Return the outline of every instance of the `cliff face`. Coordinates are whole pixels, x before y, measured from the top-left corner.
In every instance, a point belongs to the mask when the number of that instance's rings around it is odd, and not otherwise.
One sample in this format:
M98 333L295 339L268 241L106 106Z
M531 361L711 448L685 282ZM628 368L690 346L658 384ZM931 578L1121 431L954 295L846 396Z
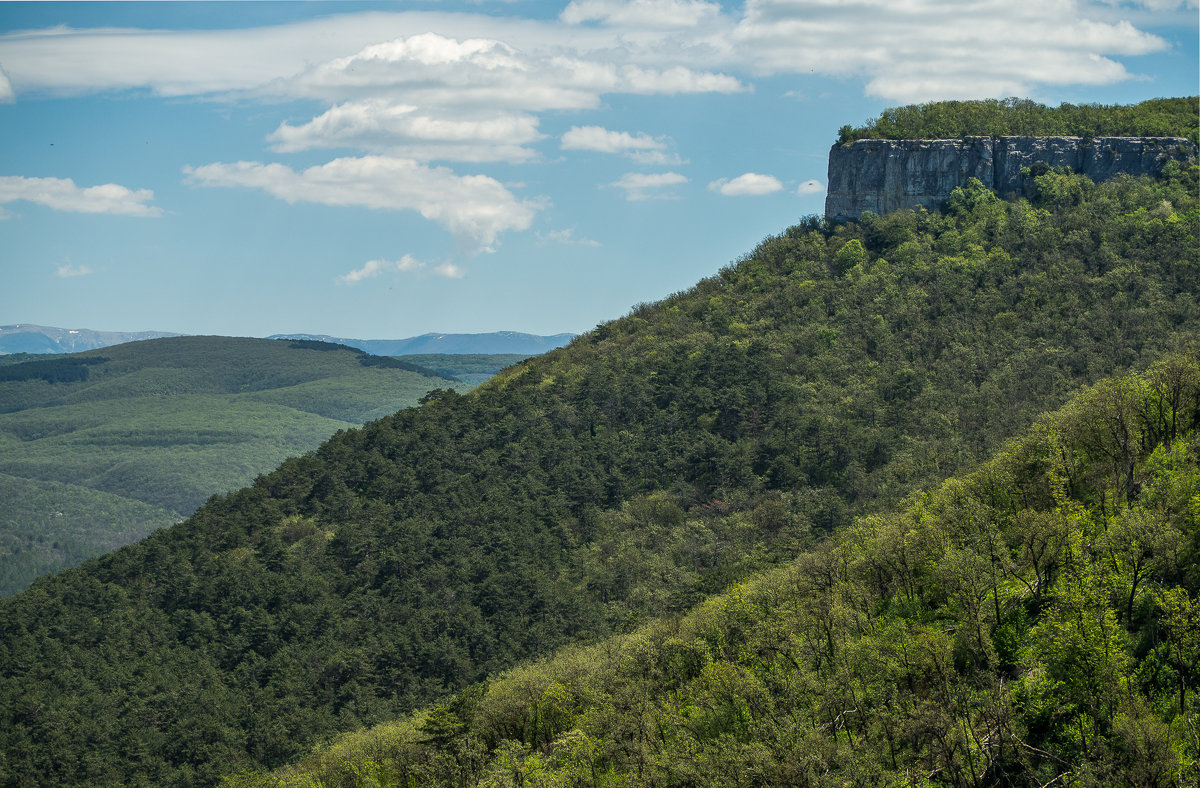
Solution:
M835 144L830 152L825 216L832 220L857 219L865 210L880 214L921 205L933 209L946 200L952 191L973 176L1003 196L1025 188L1020 169L1041 163L1054 167L1068 167L1097 181L1122 173L1157 175L1168 161L1194 159L1197 151L1185 138L1098 137L1086 142L1080 137L971 137L949 140L859 140L849 145Z

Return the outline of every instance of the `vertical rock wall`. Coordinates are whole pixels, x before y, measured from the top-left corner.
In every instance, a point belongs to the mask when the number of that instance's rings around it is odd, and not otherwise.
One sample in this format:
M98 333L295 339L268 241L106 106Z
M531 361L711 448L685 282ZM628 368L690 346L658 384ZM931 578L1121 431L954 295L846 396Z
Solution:
M1053 167L1067 167L1098 181L1121 173L1157 175L1169 160L1195 160L1196 150L1185 138L1098 137L1086 142L1080 137L969 137L951 140L860 140L848 145L834 144L829 157L825 218L840 221L858 218L865 210L880 214L921 205L931 209L939 207L955 189L973 176L1002 195L1023 191L1024 185L1020 170L1040 162Z

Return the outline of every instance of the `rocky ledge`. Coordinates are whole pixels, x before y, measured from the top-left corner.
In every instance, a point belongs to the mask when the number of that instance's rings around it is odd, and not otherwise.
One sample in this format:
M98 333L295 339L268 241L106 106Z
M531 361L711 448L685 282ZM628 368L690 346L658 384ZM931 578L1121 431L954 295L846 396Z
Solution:
M961 139L933 140L859 140L847 145L835 144L829 154L826 219L841 221L855 219L868 210L877 214L923 206L931 209L939 207L955 189L973 177L1002 195L1022 192L1027 182L1021 171L1040 163L1052 167L1067 167L1098 181L1124 173L1132 175L1158 174L1169 160L1196 160L1196 147L1183 138L1099 137L1088 140L1078 137L968 137Z

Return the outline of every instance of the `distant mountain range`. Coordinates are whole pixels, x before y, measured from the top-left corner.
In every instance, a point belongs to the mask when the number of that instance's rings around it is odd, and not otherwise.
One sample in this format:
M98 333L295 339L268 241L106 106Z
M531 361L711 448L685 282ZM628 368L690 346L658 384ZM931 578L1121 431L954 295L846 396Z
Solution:
M509 331L466 334L427 333L416 337L391 340L369 340L341 338L317 334L275 334L268 339L315 340L346 345L376 355L431 354L510 354L537 355L567 344L577 335L569 333L544 336ZM80 352L133 341L176 336L183 334L157 331L130 332L98 331L87 329L67 329L23 323L0 326L0 354L29 353L65 353Z
M68 329L21 323L0 326L0 354L27 353L67 353L80 352L133 341L178 336L178 333L155 331L132 332L98 331L87 329Z
M542 336L509 331L487 333L465 334L427 333L416 337L392 340L370 340L352 339L313 334L289 334L271 335L268 339L313 340L348 345L376 355L436 354L522 354L537 355L568 344L576 335L569 333Z

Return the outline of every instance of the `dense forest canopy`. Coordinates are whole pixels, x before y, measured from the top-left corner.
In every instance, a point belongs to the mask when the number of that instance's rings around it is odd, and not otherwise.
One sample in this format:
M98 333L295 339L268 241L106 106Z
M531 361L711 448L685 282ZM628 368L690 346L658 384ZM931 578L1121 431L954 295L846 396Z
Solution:
M913 775L927 775L925 785L1193 785L1199 780L1200 598L1200 348L1191 348L1136 375L1104 380L1011 444L977 471L915 496L902 509L866 516L786 565L754 576L677 618L664 618L597 645L564 648L550 658L507 672L398 722L345 736L292 768L228 780L230 788L387 785L571 788L585 786L910 785Z
M1160 180L1119 178L1098 185L1069 172L1038 175L1033 199L1004 202L976 182L955 192L944 212L904 212L834 227L814 218L763 241L751 254L690 290L639 308L550 354L523 362L467 395L438 390L415 407L342 434L230 496L212 500L187 522L35 585L0 607L0 783L207 785L231 770L281 766L331 734L387 720L562 644L630 631L653 616L681 613L729 584L818 545L825 535L983 459L1083 385L1150 363L1200 329L1197 169L1171 165ZM848 747L874 723L843 716ZM1083 707L1082 737L1110 705ZM966 639L965 659L993 659L984 645ZM945 646L944 635L915 633Z
M1165 98L1148 100L1135 105L1063 104L1051 107L1026 99L1011 98L999 100L942 101L886 109L874 120L860 127L844 126L839 130L839 143L844 144L860 139L952 139L970 136L1075 136L1087 138L1107 136L1182 137L1197 145L1200 110L1200 96L1182 98Z

